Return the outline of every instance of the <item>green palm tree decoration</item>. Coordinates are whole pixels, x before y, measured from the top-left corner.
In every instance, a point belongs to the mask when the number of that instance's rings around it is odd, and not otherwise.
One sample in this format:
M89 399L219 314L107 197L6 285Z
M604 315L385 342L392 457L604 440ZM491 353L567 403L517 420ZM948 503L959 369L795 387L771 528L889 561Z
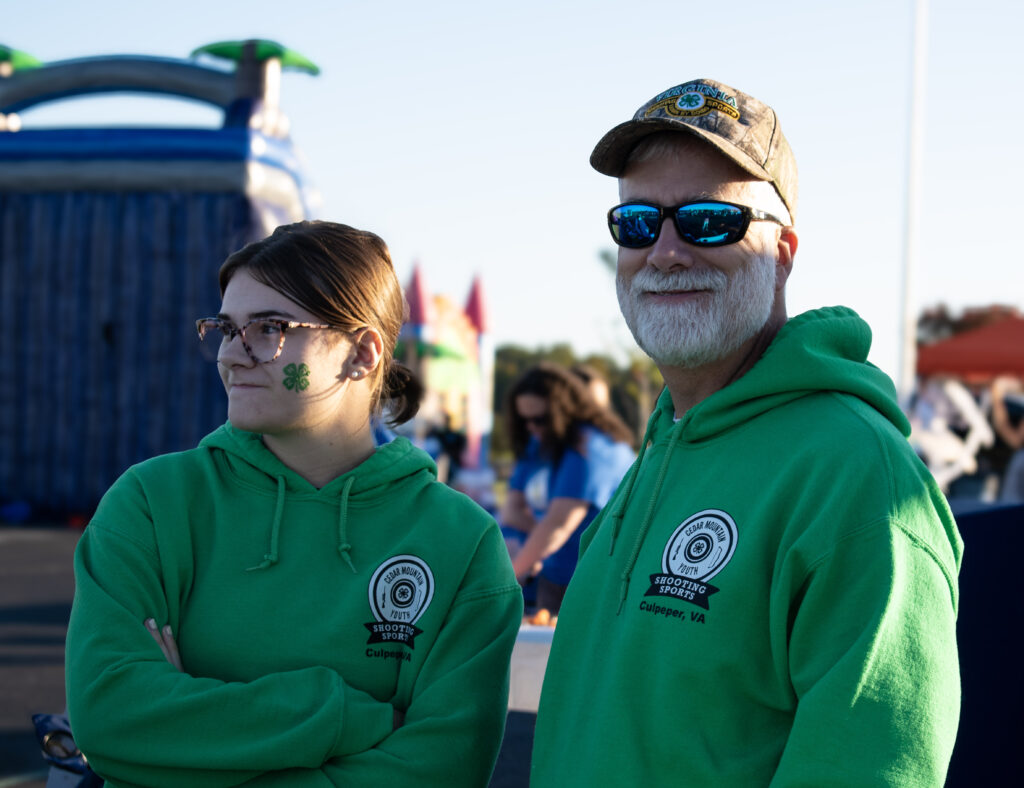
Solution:
M8 63L13 71L37 68L43 65L43 62L28 53L5 46L0 43L0 64Z
M214 43L199 47L191 53L191 57L195 57L202 53L238 62L243 59L246 45L250 43L255 44L255 57L257 61L261 62L271 58L279 58L283 67L306 72L317 76L320 72L319 67L303 55L274 41L261 39L252 41L227 41Z

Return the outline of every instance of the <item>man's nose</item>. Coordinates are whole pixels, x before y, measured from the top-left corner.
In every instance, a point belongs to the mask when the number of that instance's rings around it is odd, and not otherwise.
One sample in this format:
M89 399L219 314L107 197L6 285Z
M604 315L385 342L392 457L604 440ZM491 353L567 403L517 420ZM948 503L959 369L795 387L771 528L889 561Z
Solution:
M684 242L681 238L674 221L670 218L666 218L662 223L658 237L653 245L649 248L647 258L648 264L662 271L668 271L691 267L696 263L693 254L693 246Z

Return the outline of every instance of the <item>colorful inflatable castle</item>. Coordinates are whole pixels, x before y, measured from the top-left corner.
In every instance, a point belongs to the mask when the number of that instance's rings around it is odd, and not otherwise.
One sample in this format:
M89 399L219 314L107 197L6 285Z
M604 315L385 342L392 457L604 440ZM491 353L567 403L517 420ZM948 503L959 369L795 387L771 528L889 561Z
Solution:
M462 455L462 485L485 505L489 483L488 451L492 424L494 349L482 283L479 276L474 278L465 305L461 307L444 295L430 295L421 265L416 264L406 290L410 314L401 334L396 357L416 371L427 389L427 395L414 426L416 441L427 441L431 432L447 427L465 435L466 447Z

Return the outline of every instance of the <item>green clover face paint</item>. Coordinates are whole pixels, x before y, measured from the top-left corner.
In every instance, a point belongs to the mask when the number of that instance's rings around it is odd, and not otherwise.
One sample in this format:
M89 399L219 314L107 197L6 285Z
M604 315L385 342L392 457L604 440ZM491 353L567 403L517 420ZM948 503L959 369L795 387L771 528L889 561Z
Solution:
M297 364L291 363L286 366L283 371L284 375L283 384L286 388L297 392L305 390L309 385L309 381L308 377L311 371L309 367L304 363Z

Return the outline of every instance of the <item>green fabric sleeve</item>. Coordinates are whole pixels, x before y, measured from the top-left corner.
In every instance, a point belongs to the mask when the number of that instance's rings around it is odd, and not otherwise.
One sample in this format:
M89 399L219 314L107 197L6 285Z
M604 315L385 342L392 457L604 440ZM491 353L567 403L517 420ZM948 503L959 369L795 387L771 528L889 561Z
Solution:
M959 712L959 673L955 637L956 606L955 567L950 567L915 537L912 525L886 522L870 524L850 534L825 556L810 559L804 568L791 561L784 570L777 598L779 606L789 604L788 612L776 608L772 618L788 618L788 647L780 641L776 653L787 653L797 709L792 729L772 783L775 788L803 786L942 786L953 745Z
M337 673L325 667L313 667L267 675L246 684L188 676L169 664L142 624L148 616L167 622L169 609L154 545L146 542L144 532L118 532L95 520L84 533L75 557L76 593L68 634L66 685L70 718L76 740L96 771L113 785L178 786L237 785L273 768L321 766L329 757L360 752L374 746L392 731L393 707L347 685Z

